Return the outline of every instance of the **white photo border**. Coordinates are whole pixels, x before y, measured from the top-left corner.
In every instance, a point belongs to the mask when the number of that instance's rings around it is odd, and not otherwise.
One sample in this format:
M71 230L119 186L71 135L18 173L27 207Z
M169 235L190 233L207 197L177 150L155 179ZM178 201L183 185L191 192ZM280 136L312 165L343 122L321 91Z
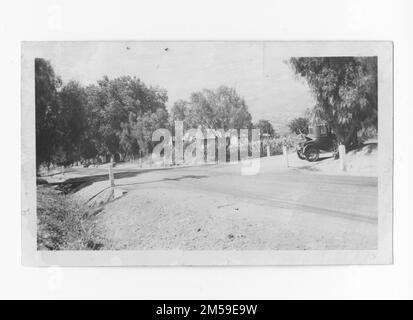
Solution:
M34 59L41 50L45 50L47 46L59 42L22 42L21 49L21 180L22 213L21 217L22 245L22 264L27 266L164 266L191 265L195 266L222 265L333 265L393 264L393 42L386 41L262 41L264 51L276 46L281 57L317 56L378 56L378 62L378 212L378 243L377 250L268 250L244 251L222 250L218 251L202 250L180 251L176 250L102 251L37 251L36 186L35 123ZM183 41L156 41L156 43L175 43ZM241 41L256 43L261 41ZM240 41L227 41L234 44Z

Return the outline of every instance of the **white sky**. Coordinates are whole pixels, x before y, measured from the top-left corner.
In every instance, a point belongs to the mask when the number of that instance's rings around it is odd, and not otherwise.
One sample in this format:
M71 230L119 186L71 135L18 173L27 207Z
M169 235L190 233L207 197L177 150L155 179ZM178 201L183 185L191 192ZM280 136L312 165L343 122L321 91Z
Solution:
M279 43L245 42L54 42L49 42L35 46L36 56L50 60L55 71L65 81L76 80L85 85L95 83L105 75L111 78L124 75L137 76L148 85L163 87L168 91L168 108L178 99L188 99L191 92L207 88L211 89L224 85L235 88L239 94L245 98L254 122L260 119L268 119L278 127L290 119L303 114L304 110L314 105L314 100L306 83L294 75L292 70L284 61L288 59L284 50L278 50ZM285 56L279 56L278 52L282 52Z

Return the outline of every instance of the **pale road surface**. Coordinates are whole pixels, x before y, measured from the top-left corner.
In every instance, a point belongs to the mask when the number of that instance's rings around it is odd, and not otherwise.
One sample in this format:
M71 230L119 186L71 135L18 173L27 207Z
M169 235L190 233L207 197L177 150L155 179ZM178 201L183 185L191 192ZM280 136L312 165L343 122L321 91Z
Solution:
M377 202L378 198L377 177L320 174L307 170L302 170L295 166L293 160L290 168L286 168L281 157L262 159L259 174L246 176L241 174L241 165L208 165L196 167L168 168L146 172L140 169L115 169L117 187L128 192L123 197L107 204L97 219L97 225L101 227L107 238L107 245L117 249L160 249L165 248L194 249L374 249L377 245ZM90 174L105 174L104 168L94 169L76 169L77 172L86 171ZM100 184L102 189L107 186L108 180L95 183ZM301 166L309 163L300 161Z

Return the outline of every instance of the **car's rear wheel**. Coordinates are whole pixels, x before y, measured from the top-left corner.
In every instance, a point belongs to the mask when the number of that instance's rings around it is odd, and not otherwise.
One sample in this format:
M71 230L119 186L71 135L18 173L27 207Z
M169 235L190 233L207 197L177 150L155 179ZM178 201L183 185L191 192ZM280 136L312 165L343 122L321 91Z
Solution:
M306 159L310 162L314 162L318 160L319 158L319 150L317 148L310 146L306 148L305 153Z

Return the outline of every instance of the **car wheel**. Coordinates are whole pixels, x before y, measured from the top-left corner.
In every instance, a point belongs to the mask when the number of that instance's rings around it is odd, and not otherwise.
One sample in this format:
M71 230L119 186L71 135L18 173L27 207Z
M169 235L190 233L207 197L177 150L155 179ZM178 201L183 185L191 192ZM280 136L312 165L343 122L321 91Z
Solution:
M297 150L297 155L299 159L304 160L306 159L305 155L299 150Z
M306 148L305 153L306 159L310 162L314 162L318 160L319 158L319 152L317 148L309 146L309 147Z

